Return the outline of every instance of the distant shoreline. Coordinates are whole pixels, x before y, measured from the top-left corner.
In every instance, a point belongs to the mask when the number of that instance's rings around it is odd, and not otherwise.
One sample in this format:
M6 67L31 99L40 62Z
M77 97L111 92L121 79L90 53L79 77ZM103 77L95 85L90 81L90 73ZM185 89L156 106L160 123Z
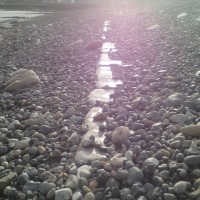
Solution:
M23 10L30 10L34 9L49 10L58 10L75 9L84 9L101 7L105 7L107 5L100 3L102 4L95 4L81 3L77 3L75 4L12 4L0 5L0 9L6 9Z

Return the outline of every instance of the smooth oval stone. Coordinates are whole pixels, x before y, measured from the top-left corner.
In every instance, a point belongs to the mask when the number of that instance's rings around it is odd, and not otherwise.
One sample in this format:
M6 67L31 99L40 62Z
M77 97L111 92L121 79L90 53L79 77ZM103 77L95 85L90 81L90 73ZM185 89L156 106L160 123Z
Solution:
M83 200L95 200L95 197L93 193L92 192L88 192L85 196Z
M131 167L133 168L129 169L128 174L128 179L127 181L129 185L131 185L138 181L141 182L143 180L144 176L142 170L140 170L140 169L136 167Z
M185 97L181 94L179 93L175 93L171 95L168 97L167 97L166 101L166 105L169 107L173 107L177 108L181 106L181 105L184 101Z
M176 196L173 194L168 193L164 193L164 200L177 200Z
M184 124L184 123L187 119L187 115L183 114L174 114L176 115L172 115L169 119L170 121L178 124Z
M188 194L188 197L192 199L198 199L196 198L200 197L200 188L198 188L198 189Z
M191 137L189 136L194 137L200 137L200 125L189 125L191 126L184 127L183 126L180 130L183 135L187 137Z
M188 156L184 158L183 162L186 164L191 166L192 164L192 166L196 165L200 165L200 155L191 155L193 156Z
M147 159L143 162L142 168L143 167L144 168L149 165L153 165L153 168L156 169L158 167L159 163L159 161L155 158L149 158Z
M191 185L189 182L185 181L180 181L178 182L174 185L174 192L177 194L181 194L186 192L189 187L190 189Z
M71 189L67 188L62 188L64 189L60 189L55 192L55 200L70 200L72 196L72 192Z

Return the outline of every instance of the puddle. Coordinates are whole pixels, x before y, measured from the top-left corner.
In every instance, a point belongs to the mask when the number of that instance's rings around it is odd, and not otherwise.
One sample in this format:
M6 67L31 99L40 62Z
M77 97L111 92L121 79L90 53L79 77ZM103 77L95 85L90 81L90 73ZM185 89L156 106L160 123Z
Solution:
M90 93L88 97L90 101L95 103L96 101L105 102L111 102L110 95L114 93L114 89L118 84L122 84L122 80L113 80L112 70L110 65L117 65L122 66L122 61L116 60L111 60L109 57L109 53L113 53L112 52L117 50L114 43L106 42L102 45L101 51L101 55L98 63L97 64L96 75L97 73L97 81L96 85L97 89L95 89ZM83 137L82 141L87 140L91 137L89 136L94 136L95 138L95 144L98 144L98 149L97 146L86 148L84 147L80 144L75 156L75 161L84 160L86 161L91 160L102 160L106 159L105 154L105 150L106 148L103 143L105 137L103 133L99 131L99 126L102 124L106 125L106 121L96 122L93 121L93 117L98 113L102 111L103 110L99 107L93 107L88 113L85 118L84 125L88 128L88 132ZM109 29L110 21L105 21L103 29L105 33ZM105 34L104 34L102 38L106 38Z
M112 65L122 65L122 61L112 60L108 60L106 61L101 61L100 60L99 65L109 66Z
M103 43L101 51L103 53L108 53L114 50L115 52L117 50L114 43L106 42L104 43Z
M110 100L110 95L114 92L113 90L99 89L94 89L89 95L89 101L93 102L98 101L105 102L109 102Z
M113 80L112 78L112 74L111 67L109 66L99 66L97 69L96 73L97 73L98 80L96 84L97 88L105 88L103 87L108 86L110 88L114 88L118 85L123 83L122 82L121 80Z
M84 126L85 124L88 128L88 130L98 129L97 123L94 123L93 121L93 117L98 113L102 111L102 108L98 107L93 107L87 114L85 118Z
M110 25L110 21L105 21L104 24L103 31L106 32L108 31L109 27L108 26Z
M102 79L112 79L112 73L111 68L109 65L108 67L104 66L99 66L96 71L97 76L99 80Z
M88 127L88 131L84 136L82 140L86 140L90 138L90 136L94 136L95 138L95 142L100 141L102 144L105 137L103 134L99 132L99 123L93 121L93 117L98 113L102 111L103 110L99 107L93 107L88 113L85 118L84 126L86 126ZM98 148L85 148L80 145L80 146L76 153L75 157L75 161L82 160L94 160L98 159L102 160L106 158L105 153L106 152Z
M114 88L118 85L122 84L122 81L120 80L114 81L116 80L100 80L102 81L98 81L96 84L97 88L102 88L108 86L110 88Z
M185 13L182 13L178 15L177 18L181 18L187 16L189 14Z

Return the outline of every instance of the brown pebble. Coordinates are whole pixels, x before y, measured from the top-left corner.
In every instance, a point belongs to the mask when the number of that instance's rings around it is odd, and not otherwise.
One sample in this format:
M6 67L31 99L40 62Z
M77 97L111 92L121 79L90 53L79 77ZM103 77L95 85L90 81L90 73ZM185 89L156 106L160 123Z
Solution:
M86 194L90 192L92 192L87 186L83 186L82 189L85 195Z
M89 186L88 186L91 191L92 191L97 188L99 184L96 180L92 180L89 184Z

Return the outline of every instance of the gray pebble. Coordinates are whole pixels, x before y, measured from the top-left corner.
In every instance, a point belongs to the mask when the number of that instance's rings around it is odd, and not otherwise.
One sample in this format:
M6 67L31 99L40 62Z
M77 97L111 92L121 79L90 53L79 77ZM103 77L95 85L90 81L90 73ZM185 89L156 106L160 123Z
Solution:
M83 200L95 200L95 197L93 193L92 192L88 192L85 196Z
M177 194L181 194L184 193L182 194L186 193L189 188L191 188L191 184L189 182L185 181L181 181L177 182L174 186L174 192Z
M141 182L142 182L142 181L144 177L143 173L140 169L136 167L133 167L129 169L128 174L128 178L127 182L130 186L131 185L138 181Z
M22 190L22 192L26 194L27 191L32 191L30 192L38 191L39 193L40 190L41 182L28 181L24 186Z
M72 192L70 188L62 188L64 189L60 189L55 192L55 200L70 200L72 196Z
M66 185L65 183L66 187L67 187L71 189L76 189L78 187L78 183L77 178L75 175L70 175L68 179L67 180Z
M83 198L81 193L79 192L75 192L72 197L72 200L82 200Z
M79 134L78 136L77 132L73 132L71 136L69 137L67 141L70 142L71 145L78 145L79 143Z
M164 193L164 200L177 200L177 197L173 194L168 193Z
M38 170L36 168L32 167L27 167L27 168L22 171L26 173L27 173L30 179L32 179L36 176L38 176Z
M43 182L41 185L40 192L42 195L46 195L48 192L54 188L56 188L56 185L53 183Z
M188 165L191 166L200 165L200 155L191 155L193 156L188 156L184 158L183 162Z

